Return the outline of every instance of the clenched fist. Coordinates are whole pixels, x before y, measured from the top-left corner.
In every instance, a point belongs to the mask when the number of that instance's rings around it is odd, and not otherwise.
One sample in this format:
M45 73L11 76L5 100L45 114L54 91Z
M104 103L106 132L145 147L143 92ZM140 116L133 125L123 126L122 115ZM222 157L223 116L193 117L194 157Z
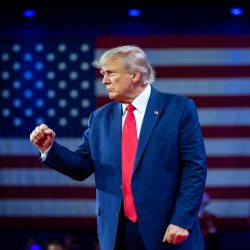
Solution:
M52 145L55 138L55 132L46 125L45 124L41 124L41 125L36 127L32 132L30 135L30 140L42 153L44 152Z
M182 242L187 239L189 235L189 231L187 229L171 224L168 227L164 236L163 242L167 242L171 244L177 244Z

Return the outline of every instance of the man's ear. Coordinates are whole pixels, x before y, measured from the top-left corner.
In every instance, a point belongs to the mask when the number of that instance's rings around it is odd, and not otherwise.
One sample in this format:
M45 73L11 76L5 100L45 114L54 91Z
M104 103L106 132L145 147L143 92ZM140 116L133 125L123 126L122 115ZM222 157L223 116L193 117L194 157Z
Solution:
M141 73L138 71L132 74L132 79L133 83L138 82L141 76Z

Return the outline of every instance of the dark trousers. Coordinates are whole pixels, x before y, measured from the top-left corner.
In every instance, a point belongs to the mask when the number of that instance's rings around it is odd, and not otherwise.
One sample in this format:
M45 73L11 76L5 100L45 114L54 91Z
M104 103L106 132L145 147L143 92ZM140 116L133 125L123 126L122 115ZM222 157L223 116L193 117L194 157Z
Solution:
M139 230L138 223L134 223L125 217L123 208L123 204L122 206L119 217L118 228L117 233L115 246L115 250L146 250Z

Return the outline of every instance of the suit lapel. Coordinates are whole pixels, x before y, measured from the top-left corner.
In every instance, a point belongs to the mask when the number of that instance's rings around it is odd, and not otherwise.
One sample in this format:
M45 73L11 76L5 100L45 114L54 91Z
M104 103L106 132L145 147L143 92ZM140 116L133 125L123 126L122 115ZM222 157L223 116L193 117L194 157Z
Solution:
M144 150L151 135L154 127L161 114L163 110L163 103L160 98L159 92L157 91L152 87L151 91L151 95L149 100L147 106L142 125L139 138L137 151L135 160L134 171L138 165Z
M120 168L121 170L121 146L122 128L122 105L118 103L117 103L112 110L110 114L111 129L111 133L113 145L113 148L117 159L118 165Z
M153 129L163 110L163 103L160 98L159 92L152 87L151 88L151 95L147 106L142 125L139 138L137 151L135 161L134 172L139 162L144 151L151 134L152 134ZM118 165L121 170L121 149L122 127L122 105L118 102L111 111L110 114L111 132L113 147L116 157Z

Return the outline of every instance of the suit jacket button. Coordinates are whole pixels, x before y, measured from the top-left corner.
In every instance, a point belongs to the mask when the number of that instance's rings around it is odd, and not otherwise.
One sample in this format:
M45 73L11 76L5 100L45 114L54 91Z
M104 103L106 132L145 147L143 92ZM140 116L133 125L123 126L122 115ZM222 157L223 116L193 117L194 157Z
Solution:
M120 185L120 189L122 190L122 185Z
M119 215L118 211L117 213L116 211L116 217L120 216Z

